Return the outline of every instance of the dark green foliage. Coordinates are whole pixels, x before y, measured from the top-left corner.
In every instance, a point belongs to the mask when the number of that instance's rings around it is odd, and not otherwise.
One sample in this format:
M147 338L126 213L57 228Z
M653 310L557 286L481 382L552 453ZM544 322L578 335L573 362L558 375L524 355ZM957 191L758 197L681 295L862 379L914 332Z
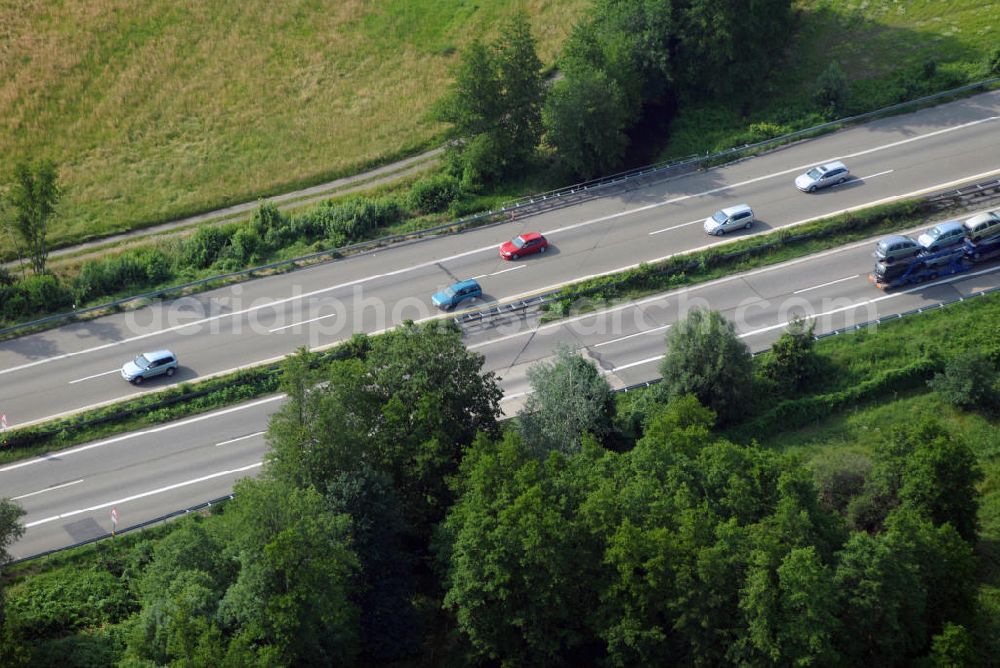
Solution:
M540 112L543 94L541 67L526 14L519 12L502 27L498 39L488 46L476 40L465 49L453 86L437 107L437 118L453 125L456 141L451 148L453 161L461 179L463 189L471 189L478 185L493 184L521 167L534 151L541 134Z
M272 446L269 465L275 476L321 490L341 473L357 470L363 461L391 476L403 502L409 526L425 537L431 524L441 518L451 499L447 481L456 470L463 450L480 430L495 434L501 393L493 373L482 374L483 357L465 350L459 331L438 322L422 326L408 325L371 340L365 359L334 363L325 377L329 382L320 389L299 392L273 417L270 429ZM308 387L308 383L294 379L305 372L301 363L290 363L291 387Z
M328 484L325 496L330 509L335 513L343 513L351 518L352 548L359 560L356 585L352 597L359 611L360 641L362 656L370 661L394 661L415 655L420 646L421 630L414 605L414 558L406 549L404 542L407 533L401 502L388 475L363 464L360 470L341 474Z
M996 76L1000 76L1000 48L998 46L987 60L987 64L986 66L988 75Z
M619 166L628 143L625 132L630 120L621 86L602 71L585 65L569 70L564 78L554 83L549 91L542 114L546 142L555 149L558 159L577 177L587 179L611 172Z
M527 375L532 389L519 416L518 424L523 440L543 459L553 450L569 454L579 450L581 437L587 432L602 440L610 433L614 415L614 397L611 387L592 362L562 346L557 352L555 361L550 363L540 362L530 368Z
M135 602L124 583L106 570L64 568L60 570L42 574L10 587L6 593L6 624L22 642L60 636L81 629L120 622L135 609Z
M232 562L226 562L222 556L222 544L204 528L203 523L187 520L155 545L152 562L146 567L138 586L143 608L132 626L128 642L128 651L131 656L164 664L172 660L192 660L196 654L199 641L211 634L219 601L235 575Z
M78 301L85 302L91 299L115 294L123 291L141 289L162 283L172 277L172 264L165 252L155 248L127 250L117 255L97 260L89 260L84 263L79 274L73 282L73 289Z
M817 359L814 349L815 341L814 337L815 321L807 325L802 319L796 318L790 322L787 329L772 346L764 368L764 374L778 385L784 391L791 394L799 391L809 381L816 371Z
M853 665L893 666L902 664L905 657L920 650L925 631L922 618L926 608L926 593L909 563L895 551L894 537L887 534L873 535L854 533L838 556L835 581L844 631L836 636L837 650Z
M744 102L752 101L757 93L761 74L772 69L788 39L792 17L790 0L690 0L679 4L675 69L684 92L692 97L715 96L729 96Z
M957 355L947 360L943 373L937 373L927 384L946 401L953 405L969 409L988 409L993 407L997 400L993 385L997 377L992 361L989 356L978 350L970 350Z
M61 310L73 305L73 292L55 276L50 274L36 275L32 274L8 286L0 286L0 317L7 320L14 320L41 315L48 312Z
M846 111L849 98L849 89L847 77L843 70L837 62L833 60L817 79L814 98L819 105L831 115L839 115Z
M47 237L49 221L55 214L61 193L57 182L58 176L55 165L50 161L42 161L36 165L21 163L14 166L14 182L6 198L13 210L9 223L25 246L33 270L36 275L45 274L48 252Z
M410 206L417 212L423 214L445 211L458 196L460 192L458 181L454 177L447 174L440 174L435 176L422 179L414 183L410 191Z
M820 500L827 508L841 515L846 515L851 500L864 492L866 479L872 467L870 458L861 454L849 452L839 452L818 461L814 459L811 465Z
M747 347L736 335L732 324L717 312L697 309L689 312L685 318L673 326L666 335L667 351L660 368L667 398L673 398L692 393L702 403L713 410L722 422L730 422L745 414L748 407L752 381L752 361Z
M926 420L904 428L895 428L884 442L877 444L875 462L870 479L871 494L887 500L884 507L890 507L896 503L910 505L937 524L950 523L966 541L976 541L977 526L978 498L976 486L982 478L982 473L974 456L966 444L954 439L933 420Z
M209 267L219 259L229 240L229 233L219 226L203 225L192 235L184 240L178 260L179 267L190 267L198 269L203 269Z
M600 562L599 547L579 525L576 515L581 498L580 480L558 453L541 463L515 434L508 434L499 444L480 437L462 463L461 498L451 510L444 529L443 563L448 570L445 606L454 611L458 625L479 653L508 665L554 665L586 641L586 617L597 603L595 571Z
M931 663L935 668L963 668L976 664L976 654L971 635L963 625L948 623L941 632L932 638Z
M224 625L258 646L258 652L270 652L280 664L349 665L354 661L357 649L357 608L348 600L359 562L350 547L350 517L328 511L321 495L314 490L297 488L282 481L243 479L235 485L235 499L227 509L225 517L230 527L226 548L239 565L239 574L219 605L219 617ZM205 592L196 586L191 592L181 592L193 605L192 612L197 614L200 604L210 602L199 597Z

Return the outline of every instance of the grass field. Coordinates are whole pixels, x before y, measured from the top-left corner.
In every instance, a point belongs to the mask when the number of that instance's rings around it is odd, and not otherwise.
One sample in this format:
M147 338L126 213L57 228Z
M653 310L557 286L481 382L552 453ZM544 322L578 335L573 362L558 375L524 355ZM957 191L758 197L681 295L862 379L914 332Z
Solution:
M53 225L53 240L60 243L131 228L353 172L438 143L443 128L429 120L426 112L447 82L459 50L476 35L490 37L500 21L520 6L529 11L542 58L549 65L586 0L495 0L475 4L460 0L347 0L331 3L314 0L215 2L204 0L152 3L135 0L69 0L60 3L0 0L0 171L0 183L9 182L15 161L45 157L58 161L65 192L61 218Z
M987 77L986 60L1000 45L1000 3L971 0L792 0L798 12L797 30L781 64L753 95L748 115L742 116L737 106L729 108L715 103L684 104L671 129L671 135L663 159L719 150L759 140L826 121L813 101L817 78L834 59L842 66L850 81L850 94L844 115L872 110ZM930 77L923 67L932 60L936 65Z

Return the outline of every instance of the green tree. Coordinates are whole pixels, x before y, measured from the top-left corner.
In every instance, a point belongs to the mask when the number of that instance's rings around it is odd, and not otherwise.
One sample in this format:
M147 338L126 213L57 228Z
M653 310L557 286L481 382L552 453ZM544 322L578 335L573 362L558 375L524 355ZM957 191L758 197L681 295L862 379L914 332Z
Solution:
M601 71L584 65L569 71L563 79L554 83L547 96L542 113L546 141L555 151L560 161L579 178L588 179L612 171L619 166L629 141L625 132L631 120L620 85Z
M839 554L834 578L839 602L839 615L844 631L835 637L836 649L849 665L901 666L907 657L922 646L924 635L923 619L926 608L926 594L912 565L894 550L893 541L884 534L854 533Z
M975 664L976 654L972 636L964 626L951 623L947 623L941 632L933 637L930 658L933 668L965 668Z
M950 523L966 541L975 543L978 526L978 493L976 486L982 478L982 472L974 455L965 443L954 438L933 419L926 419L916 424L894 428L886 441L877 446L870 483L871 493L888 501L881 504L886 512L899 503L912 506L923 513L937 525Z
M586 432L603 439L611 431L614 412L614 396L611 387L593 363L565 347L560 347L553 362L539 362L529 368L527 374L532 390L519 416L519 426L523 439L543 457L554 449L569 454L579 451L581 436Z
M291 399L272 420L269 430L268 474L298 485L308 485L322 492L339 474L358 470L365 463L390 475L401 498L408 527L426 538L432 525L439 521L452 500L448 481L457 471L462 452L479 431L497 434L501 391L494 373L482 373L483 357L466 349L457 329L437 322L421 326L408 325L372 339L364 360L352 359L333 363L323 379L327 383L308 389L312 380L301 362L289 362L285 384Z
M759 90L759 82L764 74L770 71L789 38L792 17L790 0L688 0L678 6L678 38L675 51L678 76L687 94L692 96L727 95L744 102L752 100Z
M846 110L849 97L849 88L847 76L837 61L832 61L817 79L814 97L817 103L825 110L832 114L840 114Z
M997 376L990 358L980 351L973 350L959 354L946 361L944 373L938 373L927 383L931 388L951 404L959 407L973 409L983 409L992 408L996 401L993 385Z
M799 392L816 371L817 358L814 348L815 341L814 334L815 322L807 324L800 318L796 318L789 323L787 329L772 346L767 362L764 368L764 374L789 393Z
M840 661L833 649L833 640L838 630L837 609L832 570L822 562L813 546L793 549L785 555L777 569L773 570L766 559L753 565L748 572L746 584L742 592L740 606L747 617L748 638L754 651L749 657L752 663L795 666L818 665L838 665Z
M35 165L23 163L16 164L14 172L15 180L7 198L13 209L11 224L27 248L33 271L39 275L45 273L48 253L47 239L49 222L55 214L60 195L55 164L47 160Z
M404 543L407 533L400 499L393 486L393 478L364 464L359 470L350 473L342 472L328 484L325 496L331 512L345 514L351 517L352 548L358 556L360 567L356 575L357 581L352 598L360 613L360 636L362 659L372 663L399 660L416 653L421 639L419 621L413 602L415 598L414 579L414 559Z
M272 653L281 664L353 665L357 654L357 610L350 600L352 586L358 566L357 558L350 546L350 516L330 512L323 497L311 488L298 488L283 481L244 479L235 484L235 497L226 511L228 549L241 569L220 604L219 616L224 625Z
M22 536L25 528L19 522L19 518L25 514L23 508L6 498L0 498L0 573L6 564L11 560L7 548ZM0 658L3 658L7 651L8 640L5 636L5 610L4 599L3 580L0 578Z
M152 562L146 567L137 586L142 608L127 640L129 656L162 664L175 660L192 664L200 651L199 644L203 640L220 632L214 621L217 608L224 592L235 576L235 568L221 556L223 546L199 521L186 520L154 545Z
M704 405L712 409L723 423L731 422L745 413L750 397L752 378L752 360L746 345L738 338L732 325L719 312L695 309L669 330L666 337L667 351L660 368L667 397L672 398L692 393Z
M544 92L541 69L527 15L521 11L504 24L496 41L488 46L477 40L470 44L463 53L455 82L436 107L436 118L452 124L456 140L452 147L454 157L463 175L463 186L467 187L500 179L519 167L533 152L541 136L541 106Z
M499 444L481 436L466 455L458 485L462 493L444 523L438 554L447 569L444 606L454 612L457 624L479 654L507 665L555 665L564 660L590 638L586 630L586 613L598 604L592 575L601 557L596 545L576 526L575 515L582 496L573 468L556 452L542 463L515 433L508 433Z

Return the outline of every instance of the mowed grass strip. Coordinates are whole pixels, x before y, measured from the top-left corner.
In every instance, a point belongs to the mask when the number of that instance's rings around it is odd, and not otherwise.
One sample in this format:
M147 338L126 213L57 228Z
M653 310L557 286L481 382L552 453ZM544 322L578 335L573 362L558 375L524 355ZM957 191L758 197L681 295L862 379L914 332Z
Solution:
M587 0L496 0L475 5L458 0L345 0L333 3L304 0L221 3L202 0L153 4L139 0L71 0L61 3L0 1L0 172L0 183L10 182L14 163L46 156L58 162L65 194L59 219L53 223L52 241L59 245L154 223L344 175L440 143L443 127L431 121L427 112L447 84L460 50L474 37L493 38L499 24L521 6L529 12L543 61L550 64Z

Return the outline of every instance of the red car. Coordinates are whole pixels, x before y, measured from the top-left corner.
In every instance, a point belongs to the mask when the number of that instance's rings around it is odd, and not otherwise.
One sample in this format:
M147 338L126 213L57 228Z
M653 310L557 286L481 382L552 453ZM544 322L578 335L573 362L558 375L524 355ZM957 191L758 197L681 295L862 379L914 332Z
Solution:
M544 253L548 246L548 242L542 234L537 232L527 232L519 235L507 242L501 245L499 250L500 256L506 260L515 260L522 256L540 252Z

